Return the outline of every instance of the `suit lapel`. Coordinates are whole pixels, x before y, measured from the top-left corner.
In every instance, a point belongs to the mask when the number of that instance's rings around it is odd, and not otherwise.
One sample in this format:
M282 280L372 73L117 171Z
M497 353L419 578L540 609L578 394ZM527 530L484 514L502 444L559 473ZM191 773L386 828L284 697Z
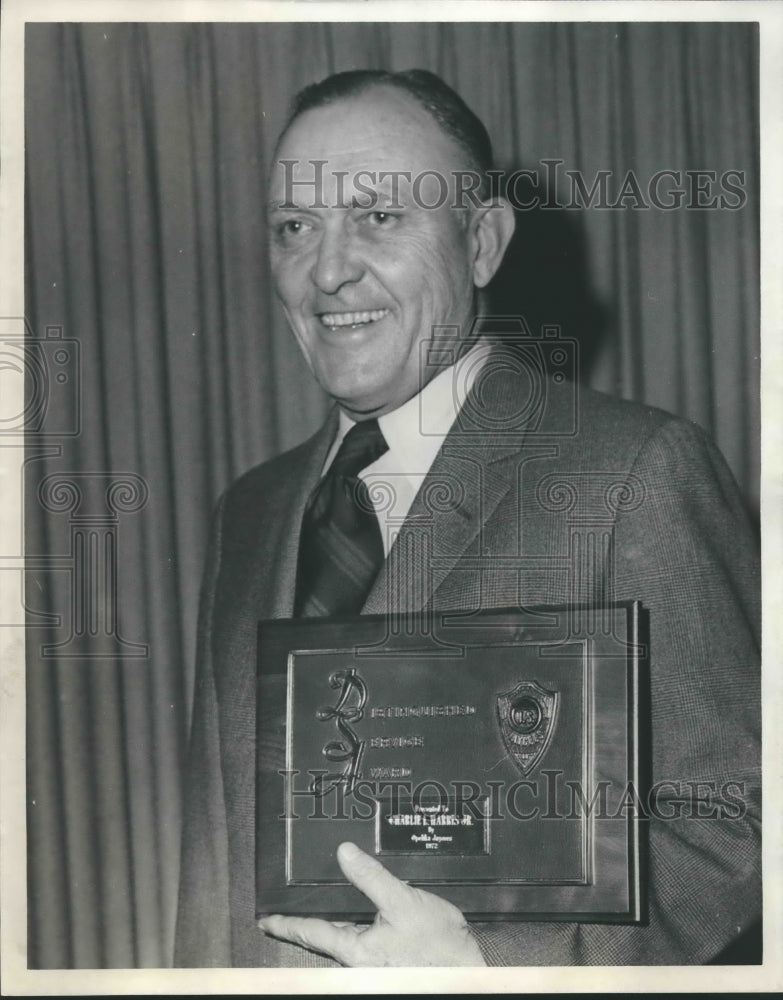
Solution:
M498 505L513 487L517 466L517 447L485 445L483 457L478 451L475 440L465 449L456 438L445 443L416 497L364 606L363 613L416 612L425 608L440 585L457 564L471 556L480 557L482 531Z
M532 429L546 436L546 429L524 404L531 385L509 366L496 369L478 394L478 379L418 492L363 607L363 615L422 611L431 601L438 588L457 565L469 566L469 559L483 556L481 541L484 528L504 498L518 483L520 453ZM274 535L266 535L259 549L254 573L260 589L260 606L271 609L270 617L290 617L293 611L300 530L305 505L318 478L336 430L337 408L307 446L305 454L294 462L290 474L283 470L276 502L282 515ZM556 393L546 409L563 408ZM553 416L547 412L544 424Z
M513 373L507 372L494 380L490 392L485 385L481 398L477 400L475 387L448 435L416 497L363 608L364 614L413 612L422 610L428 605L437 589L459 562L482 555L481 544L483 529L500 503L516 483L518 459L528 429L518 423L520 386ZM469 412L478 415L478 419L469 419ZM491 419L481 419L482 413Z
M273 502L281 513L281 519L271 518L275 531L263 533L261 544L257 547L253 575L258 587L257 606L270 609L269 618L290 617L293 612L298 554L302 517L311 492L318 480L336 430L337 412L335 408L323 426L305 446L305 453L293 465L291 471L281 470L278 486Z

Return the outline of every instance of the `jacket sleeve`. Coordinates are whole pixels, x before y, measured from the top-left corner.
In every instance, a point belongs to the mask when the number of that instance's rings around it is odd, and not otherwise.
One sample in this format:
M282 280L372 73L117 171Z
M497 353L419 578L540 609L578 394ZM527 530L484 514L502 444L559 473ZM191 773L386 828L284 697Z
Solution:
M760 580L755 539L732 476L719 453L697 426L673 418L652 434L641 447L632 471L643 486L643 498L637 509L618 515L614 530L615 599L640 599L650 614L650 676L653 786L665 781L655 812L649 820L648 917L646 925L606 925L563 923L476 925L474 931L489 965L567 964L700 964L713 958L760 915L760 724L758 622Z
M178 967L231 967L227 823L220 755L216 690L212 656L211 617L221 555L221 528L223 504L221 500L216 513L204 573L200 603L196 675L190 749L186 773L179 897L175 936L174 965Z

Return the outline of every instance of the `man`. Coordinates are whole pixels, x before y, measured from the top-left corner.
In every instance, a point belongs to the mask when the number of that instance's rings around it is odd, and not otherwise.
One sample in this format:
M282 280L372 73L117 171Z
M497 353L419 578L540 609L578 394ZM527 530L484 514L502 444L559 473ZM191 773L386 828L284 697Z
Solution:
M515 224L509 205L486 190L492 151L484 128L453 92L430 73L342 73L302 92L276 150L268 202L273 275L288 321L315 376L337 405L325 426L306 443L245 475L221 498L205 576L176 954L179 965L288 966L292 965L673 964L709 961L753 920L759 910L758 781L757 571L750 532L733 481L720 456L696 427L664 413L580 390L558 375L550 379L527 357L480 333L476 299L499 268ZM643 926L541 922L468 925L455 906L400 881L349 843L337 851L341 870L379 909L374 924L358 926L277 916L254 922L255 639L258 619L311 615L527 606L639 599L650 612L653 781L669 781L673 808L685 782L714 794L708 808L650 822L649 921ZM574 570L570 538L583 523L599 523L607 544L585 571ZM413 552L395 536L423 524L429 548ZM741 807L731 811L725 788L741 789ZM372 487L380 481L394 486L386 503ZM346 508L344 484L352 484L354 507Z

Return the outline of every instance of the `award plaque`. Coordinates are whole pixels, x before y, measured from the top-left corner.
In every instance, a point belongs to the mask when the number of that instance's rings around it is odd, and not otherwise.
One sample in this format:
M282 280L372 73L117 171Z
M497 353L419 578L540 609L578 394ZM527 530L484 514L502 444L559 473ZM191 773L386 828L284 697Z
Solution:
M544 608L474 613L439 612L424 616L262 621L259 630L256 813L256 914L284 913L356 920L373 919L374 906L344 878L335 857L339 843L350 840L378 859L397 877L452 900L470 920L564 920L638 922L644 917L641 884L645 723L643 613L637 602L600 608Z

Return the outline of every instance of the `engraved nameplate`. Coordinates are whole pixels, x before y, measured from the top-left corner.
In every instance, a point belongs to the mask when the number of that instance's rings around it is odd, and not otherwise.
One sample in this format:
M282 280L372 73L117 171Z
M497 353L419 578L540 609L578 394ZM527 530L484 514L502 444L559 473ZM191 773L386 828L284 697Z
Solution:
M473 803L469 805L454 798L421 798L415 802L409 798L381 802L376 812L376 830L375 847L377 855L400 854L456 855L461 856L487 854L489 850L489 800L485 797Z

